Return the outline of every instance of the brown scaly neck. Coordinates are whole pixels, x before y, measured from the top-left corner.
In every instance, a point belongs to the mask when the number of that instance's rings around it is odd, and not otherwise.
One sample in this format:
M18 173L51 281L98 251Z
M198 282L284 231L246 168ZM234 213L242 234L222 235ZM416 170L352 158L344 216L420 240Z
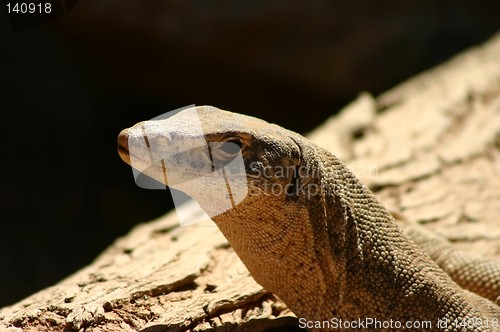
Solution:
M456 313L456 318L481 316L465 298L465 292L461 289L435 264L415 245L400 232L392 217L369 190L335 157L327 152L323 152L321 158L325 172L322 177L331 195L326 195L328 216L327 223L332 252L344 266L338 270L345 273L344 285L339 289L346 294L340 296L338 315L351 318L368 317L390 318L403 320L420 319L431 319L435 322L449 313L449 302L463 299L464 313ZM489 307L490 304L472 294L467 295L478 300L474 305Z

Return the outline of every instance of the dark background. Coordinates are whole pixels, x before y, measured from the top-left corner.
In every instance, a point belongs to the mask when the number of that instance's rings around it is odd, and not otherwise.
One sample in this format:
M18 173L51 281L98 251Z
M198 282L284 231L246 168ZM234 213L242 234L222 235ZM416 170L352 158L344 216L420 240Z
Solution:
M254 115L300 132L309 131L354 98L362 91L378 94L419 72L446 60L461 50L486 40L500 28L500 2L486 1L392 1L213 1L179 0L175 1L83 0L65 15L37 27L13 33L10 29L5 12L0 10L0 45L1 176L0 306L9 304L57 281L90 262L117 237L124 234L134 225L161 215L171 207L167 191L147 191L135 186L129 167L122 163L116 152L116 136L121 129L182 106L208 104L232 111Z

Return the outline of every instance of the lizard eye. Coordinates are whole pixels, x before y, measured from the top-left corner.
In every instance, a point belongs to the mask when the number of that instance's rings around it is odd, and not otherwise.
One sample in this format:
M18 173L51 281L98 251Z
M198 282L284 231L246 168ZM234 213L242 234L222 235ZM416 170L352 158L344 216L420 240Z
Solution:
M216 143L215 148L212 152L214 159L221 162L226 162L231 160L239 154L242 146L241 140L237 139L232 139L230 140Z
M223 142L220 148L224 154L232 155L237 154L240 150L241 146L241 142L238 140L230 140L232 141Z

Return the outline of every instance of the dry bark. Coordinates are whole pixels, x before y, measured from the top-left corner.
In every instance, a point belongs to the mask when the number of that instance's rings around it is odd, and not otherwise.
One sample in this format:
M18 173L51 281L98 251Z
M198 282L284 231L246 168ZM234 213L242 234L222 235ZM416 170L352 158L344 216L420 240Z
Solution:
M408 220L418 222L450 240L455 247L486 256L500 258L500 229L498 219L500 210L500 76L500 34L484 45L470 50L440 66L416 77L375 99L364 93L337 116L333 117L308 136L347 162L358 176L373 189L381 201L392 211ZM297 327L297 319L279 300L256 284L213 223L207 220L187 227L179 227L175 212L159 219L136 227L126 236L118 240L90 265L52 287L43 290L14 305L0 309L0 328L10 331L251 331ZM186 211L196 220L197 215L188 207Z

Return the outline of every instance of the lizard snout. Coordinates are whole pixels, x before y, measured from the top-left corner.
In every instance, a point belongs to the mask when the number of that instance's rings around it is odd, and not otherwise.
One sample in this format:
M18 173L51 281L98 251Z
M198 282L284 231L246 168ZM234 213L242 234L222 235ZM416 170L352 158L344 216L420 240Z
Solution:
M128 142L129 138L129 133L128 129L124 129L126 130L122 130L118 136L117 142L118 144L118 153L123 161L130 165L131 164L129 150Z

